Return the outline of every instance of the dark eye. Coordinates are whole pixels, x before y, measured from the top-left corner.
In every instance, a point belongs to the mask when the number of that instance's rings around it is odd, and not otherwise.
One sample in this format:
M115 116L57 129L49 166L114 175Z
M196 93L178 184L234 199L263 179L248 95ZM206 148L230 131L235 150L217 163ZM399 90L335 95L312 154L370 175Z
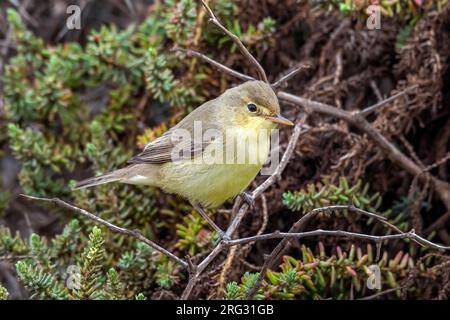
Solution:
M257 106L255 104L251 103L247 105L248 110L253 113L257 111Z

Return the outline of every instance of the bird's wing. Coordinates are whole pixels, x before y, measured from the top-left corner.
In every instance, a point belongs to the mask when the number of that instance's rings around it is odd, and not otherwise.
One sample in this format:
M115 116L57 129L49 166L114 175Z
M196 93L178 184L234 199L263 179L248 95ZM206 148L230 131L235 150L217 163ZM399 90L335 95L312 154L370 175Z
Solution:
M183 119L183 120L160 137L146 145L142 152L129 160L129 163L143 163L160 164L173 161L174 147L176 146L178 150L188 150L187 154L183 154L183 159L191 159L197 155L201 154L205 148L209 145L210 141L206 141L203 139L205 130L212 128L214 129L219 128L214 120L213 114L208 107L211 100L196 109ZM194 122L201 121L201 127L202 135L199 141L192 133L194 128ZM181 129L186 133L191 133L189 140L183 139L179 140L180 132L176 129Z

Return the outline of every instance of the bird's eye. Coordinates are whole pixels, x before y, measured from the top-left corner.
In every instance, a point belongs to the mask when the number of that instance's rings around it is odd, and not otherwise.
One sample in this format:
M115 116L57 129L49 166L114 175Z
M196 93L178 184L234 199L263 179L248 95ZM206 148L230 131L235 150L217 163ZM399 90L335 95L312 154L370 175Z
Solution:
M247 105L248 110L253 113L257 111L257 106L255 104L251 103Z

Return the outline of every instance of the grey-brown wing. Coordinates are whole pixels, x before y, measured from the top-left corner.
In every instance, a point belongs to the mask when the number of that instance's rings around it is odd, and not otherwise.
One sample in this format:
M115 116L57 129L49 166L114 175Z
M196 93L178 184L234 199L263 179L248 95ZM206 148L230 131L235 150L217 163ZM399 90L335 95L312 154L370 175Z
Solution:
M174 131L168 131L163 136L148 144L142 152L129 160L129 163L137 164L138 163L143 163L160 164L177 160L190 159L201 153L207 145L207 143L197 143L194 141L181 141L177 142L175 137L173 138ZM182 150L185 152L177 152Z
M176 160L193 158L204 150L210 142L202 140L206 129L217 127L213 118L212 111L208 106L211 100L198 108L186 117L177 125L155 140L146 145L144 149L141 153L129 160L130 163L145 163L160 164ZM190 134L190 139L186 139L186 135L193 132L195 121L198 125L202 132L201 138L197 142L195 135ZM180 150L184 150L180 156Z

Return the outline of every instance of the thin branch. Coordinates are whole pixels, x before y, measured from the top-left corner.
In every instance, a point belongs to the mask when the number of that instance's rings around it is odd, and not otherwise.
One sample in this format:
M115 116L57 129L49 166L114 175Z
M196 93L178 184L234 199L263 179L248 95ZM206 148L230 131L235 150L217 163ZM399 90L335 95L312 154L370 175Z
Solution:
M19 255L15 256L13 255L9 255L7 256L0 256L0 262L5 261L17 260L28 259L33 259L36 257L32 255Z
M372 300L379 297L395 291L407 288L407 286L398 286L400 287L392 288L379 292L375 293L375 294L358 299L359 300Z
M299 74L300 72L310 68L312 67L308 64L304 64L299 66L287 74L283 76L275 82L271 84L272 88L275 90L282 86L283 84L287 82L292 78Z
M392 101L404 95L410 91L418 87L418 85L413 85L392 96L377 103L360 111L356 112L361 116L365 117L367 116L376 110L378 110Z
M121 234L133 237L142 242L148 245L154 249L165 255L170 259L179 264L185 268L188 268L188 263L152 241L143 236L140 232L119 227L107 221L102 219L95 215L85 210L72 205L58 198L45 198L37 197L21 194L21 196L29 199L54 203L60 206L70 210L91 220L97 223L107 227L110 231Z
M338 119L343 120L357 128L368 135L387 157L393 162L398 165L409 173L415 176L422 172L422 168L405 155L378 131L359 113L354 113L326 104L307 99L282 91L277 91L278 98L293 104L303 107L309 112L314 112L334 117ZM200 53L190 50L191 54L229 74L242 80L253 80L254 78L245 75L225 66L210 58ZM450 185L446 182L432 176L432 183L447 209L450 210ZM400 96L401 92L369 108L373 110L380 107L386 103ZM363 115L368 113L363 110ZM413 86L408 89L413 89Z
M242 53L251 63L257 70L261 80L262 80L268 84L268 80L264 69L252 54L248 50L242 42L239 37L238 37L227 29L221 24L205 1L201 0L202 4L206 10L210 18L209 21L215 25L225 33L240 49Z
M378 236L351 232L340 230L330 230L316 229L318 230L293 233L276 231L271 233L253 236L232 240L225 241L226 244L230 246L245 244L251 242L264 240L284 238L291 238L299 239L307 237L326 236L330 236L349 237L359 239L368 240L376 242L381 242L387 240L408 239L415 240L427 247L442 251L450 250L450 246L439 245L431 242L419 236L412 230L406 233L395 234Z
M284 170L294 150L302 131L301 125L299 122L294 128L286 150L280 162L275 170L269 178L265 180L262 184L253 191L253 197L258 197L268 188L277 181ZM191 293L202 273L206 268L216 257L216 256L229 246L222 240L200 264L198 265L194 274L190 276L188 283L181 297L182 301L188 299ZM239 209L233 219L225 233L225 238L231 238L243 219L249 207L247 203L244 203ZM239 203L240 198L236 199ZM237 210L237 206L235 206L235 210Z
M188 57L196 57L210 64L214 67L232 76L244 81L255 80L253 77L244 74L234 70L214 60L199 52L189 49L185 49L176 47L171 49L171 51L176 52L181 52L185 53Z

